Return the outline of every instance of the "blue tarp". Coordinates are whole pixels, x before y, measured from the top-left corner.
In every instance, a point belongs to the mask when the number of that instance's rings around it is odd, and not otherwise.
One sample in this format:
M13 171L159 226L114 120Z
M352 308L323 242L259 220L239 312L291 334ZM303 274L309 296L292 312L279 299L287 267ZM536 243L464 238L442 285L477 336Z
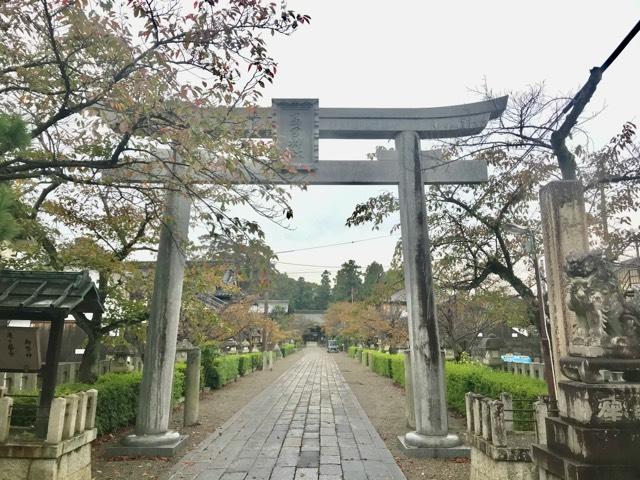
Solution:
M532 359L528 356L524 355L505 354L501 356L501 358L504 362L513 363L532 363Z

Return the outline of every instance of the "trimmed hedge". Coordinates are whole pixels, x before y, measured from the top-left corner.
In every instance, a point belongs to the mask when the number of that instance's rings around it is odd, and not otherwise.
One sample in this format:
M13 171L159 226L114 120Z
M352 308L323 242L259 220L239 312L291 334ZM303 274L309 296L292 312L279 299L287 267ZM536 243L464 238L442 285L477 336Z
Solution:
M223 355L215 358L213 362L213 380L211 385L207 385L213 388L220 388L223 386L236 379L239 374L239 355Z
M282 353L283 357L285 357L293 353L297 350L295 345L291 344L284 344L281 348Z
M391 378L391 356L390 354L377 351L371 351L372 361L371 370L380 375Z
M493 398L498 398L501 393L509 393L514 399L514 408L532 408L532 404L539 396L547 394L546 384L541 380L494 370L478 363L465 363L445 362L446 397L449 408L461 414L466 414L465 394L470 391ZM404 354L389 354L371 350L364 350L351 347L348 353L353 358L357 360L360 354L365 355L366 360L372 359L371 370L380 375L392 378L395 383L404 387ZM521 415L515 414L516 426L528 427L524 422L525 414Z
M142 372L131 372L129 373L109 373L99 377L94 384L73 383L60 385L56 390L56 395L65 395L94 388L98 391L98 399L96 415L96 425L99 435L112 432L120 428L130 425L135 422L138 401L139 387L142 377ZM184 395L184 372L186 368L186 363L177 363L174 372L172 395L172 400L175 405Z
M505 392L511 394L514 399L524 399L526 404L531 405L539 396L547 394L546 384L541 380L505 372L493 370L488 367L472 363L460 363L446 362L446 371L447 400L450 407L460 413L465 413L465 393L470 391L493 398L498 398L501 393ZM521 404L516 408L522 408Z
M252 357L248 354L242 354L238 356L238 375L243 376L248 373L252 372L253 368L252 363Z
M262 352L254 352L249 354L251 357L253 370L255 370L262 369L263 365L263 357Z
M214 364L214 360L221 354L217 346L212 344L211 344L201 346L201 385L212 388L214 384L216 376Z
M391 377L396 384L405 387L405 377L404 358L404 354L396 354L391 356Z

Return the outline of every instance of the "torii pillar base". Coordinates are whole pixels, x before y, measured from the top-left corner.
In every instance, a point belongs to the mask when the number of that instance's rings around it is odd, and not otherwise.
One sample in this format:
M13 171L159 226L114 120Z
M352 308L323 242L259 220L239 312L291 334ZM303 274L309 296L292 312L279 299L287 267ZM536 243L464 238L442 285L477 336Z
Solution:
M186 449L188 436L172 431L168 431L164 433L156 435L130 435L123 438L120 443L110 446L106 450L107 457L118 457L122 456L131 457L171 457L181 455Z
M461 444L461 440L458 435L453 434L449 434L445 436L429 436L421 435L415 432L407 432L409 433L397 437L401 452L407 456L417 458L452 458L457 457L470 458L470 447ZM411 444L406 441L408 436Z

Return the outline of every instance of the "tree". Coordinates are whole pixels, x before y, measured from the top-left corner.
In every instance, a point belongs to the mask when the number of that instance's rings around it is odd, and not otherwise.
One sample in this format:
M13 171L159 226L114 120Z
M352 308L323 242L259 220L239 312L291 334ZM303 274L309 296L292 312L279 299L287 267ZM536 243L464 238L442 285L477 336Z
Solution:
M147 319L141 312L142 307L146 308L146 295L141 295L142 306L128 303L131 292L140 291L140 285L149 285L148 281L141 281L143 273L139 271L136 265L127 261L132 254L142 251L153 251L157 242L158 223L154 204L144 203L144 197L138 196L138 203L133 199L121 202L122 191L96 186L81 186L70 184L56 184L45 196L30 182L22 181L20 185L16 218L19 224L23 240L14 244L14 256L5 260L5 265L16 268L32 268L58 270L71 269L88 269L97 273L98 294L107 311L89 316L78 314L74 318L88 338L78 374L81 381L88 382L95 380L102 343L106 336L120 328L137 324ZM48 195L55 190L55 196Z
M523 93L511 95L508 108L504 115L481 134L443 146L446 159L467 158L483 159L488 162L491 174L488 182L481 185L431 186L425 191L434 265L434 275L440 287L467 290L478 288L491 289L494 284L509 286L526 302L530 323L537 324L539 305L533 292L534 278L524 270L517 267L519 263L527 260L525 240L506 233L503 226L508 223L527 225L536 236L538 246L542 246L537 194L538 188L559 174L548 138L551 127L568 100L561 98L548 98L539 85ZM574 150L580 176L585 186L589 211L596 216L601 204L600 186L605 178L628 180L606 186L606 207L610 210L608 246L616 251L615 256L624 250L638 235L630 226L629 212L638 209L637 169L638 164L634 125L626 124L621 134L613 138L610 144L593 153L578 145ZM350 225L371 223L375 229L388 214L398 210L397 198L392 193L385 193L357 206L348 221ZM603 237L598 222L593 222L591 231L596 242ZM604 177L595 165L602 165L603 155L611 175ZM574 129L574 136L585 132L579 123ZM615 213L617 222L611 222Z
M382 281L384 274L384 269L382 265L374 261L368 265L365 271L363 284L362 289L362 294L363 298L367 298L371 297L374 293L375 287Z
M407 344L407 331L406 326L388 317L382 308L365 302L336 302L329 305L326 315L324 329L328 336L339 336L353 343L378 344L379 342L388 344L393 347Z
M321 281L320 285L316 291L316 308L320 310L325 310L328 306L331 300L331 276L329 271L324 270L321 275Z
M519 327L526 326L527 321L525 304L519 299L510 297L502 290L493 290L471 293L464 291L446 294L438 301L438 322L443 345L453 350L456 361L460 360L462 353L470 353L480 340L480 334L487 334L500 325L518 326Z
M18 117L14 117L4 114L0 114L0 151L9 150L15 148L21 148L25 146L29 143L29 138L25 123ZM8 184L4 182L0 184L0 243L11 240L18 234L19 228L13 214L14 194Z
M198 1L192 7L175 0L167 2L118 0L105 2L32 0L4 2L0 19L6 39L0 48L0 110L9 113L0 119L0 181L13 181L19 190L26 244L22 255L13 259L14 265L37 264L53 268L96 268L100 273L100 296L106 302L113 291L110 280L122 274L122 263L134 250L150 247L148 234L159 225L163 191L154 181L171 171L171 188L179 188L196 200L196 217L208 225L213 235L229 237L260 235L258 224L228 215L228 207L246 202L273 219L291 215L285 191L273 186L238 187L228 184L229 176L247 174L247 165L259 165L279 172L283 164L280 153L268 142L246 140L245 125L237 121L235 109L249 108L258 99L266 81L272 81L277 69L260 31L287 35L310 18L269 2L232 0L225 3ZM80 376L84 380L92 379L91 366L102 336L129 321L103 322L105 315L76 320L89 336ZM56 222L80 226L81 234L69 240L56 228ZM90 211L87 221L74 213L74 196L88 199L91 209L76 200L79 210ZM133 184L122 169L142 174L143 181ZM207 179L210 184L193 183L194 174ZM101 206L91 200L108 198Z
M335 282L333 290L333 295L334 301L350 301L352 302L360 298L360 295L362 287L362 278L361 267L356 264L354 260L349 260L343 264L336 274Z
M313 308L314 304L314 295L313 288L311 283L305 281L304 277L299 277L295 284L295 289L293 295L293 306L294 310L301 310L306 309Z
M144 155L164 161L153 149L163 146L180 154L180 163L196 166L202 151L225 152L224 168L233 169L244 164L240 154L259 160L267 150L263 144L240 142L230 117L230 107L242 106L257 99L264 84L275 77L276 65L268 53L262 32L287 35L311 19L279 5L260 1L196 1L192 6L173 0L167 2L114 0L107 2L28 0L5 2L0 18L5 38L0 53L0 109L19 116L27 123L32 145L26 149L5 146L1 151L0 180L46 177L63 181L112 183L113 179L97 174L128 165L136 165ZM213 180L220 177L220 163L204 168ZM209 110L221 106L222 110Z

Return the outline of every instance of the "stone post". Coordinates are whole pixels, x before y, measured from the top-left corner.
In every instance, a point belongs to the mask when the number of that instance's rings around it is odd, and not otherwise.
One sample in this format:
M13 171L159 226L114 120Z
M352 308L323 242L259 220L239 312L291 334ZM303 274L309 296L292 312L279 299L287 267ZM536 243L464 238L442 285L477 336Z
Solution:
M486 398L482 398L480 407L481 409L482 437L489 442L492 438L491 433L490 408L490 399Z
M587 222L585 211L583 187L579 181L555 181L549 183L540 190L540 198L546 275L548 288L548 299L551 323L551 339L553 363L553 370L557 387L558 382L567 378L560 372L560 358L568 355L569 334L576 322L575 313L569 310L566 300L568 292L568 278L565 269L567 255L588 251ZM565 411L563 399L558 398L558 409Z
M85 429L91 429L95 428L95 423L97 408L97 399L98 391L94 389L90 389L85 392L87 395L87 415L85 423Z
M410 428L415 428L415 411L413 395L411 365L411 357L410 350L406 349L404 352L404 366L405 388L405 416L407 424Z
M507 438L504 415L504 405L499 400L493 400L490 405L490 418L492 443L496 446L503 447L507 445Z
M473 423L473 430L474 434L478 436L482 434L482 425L481 404L482 398L480 395L474 394L472 398Z
M439 449L458 446L462 443L458 435L448 433L447 407L445 398L443 358L440 353L440 345L436 313L424 192L424 186L420 156L420 138L417 133L404 131L398 134L394 140L398 156L399 180L399 194L404 272L410 344L416 431L405 434L404 441L407 447L430 448ZM434 450L434 455L441 455Z
M538 444L547 445L546 422L546 418L549 414L549 409L547 403L541 400L534 403L534 410L535 408L534 416L537 439Z
M153 296L152 296L145 349L143 375L140 387L135 433L124 438L121 446L109 449L108 453L112 455L147 456L173 456L184 444L184 437L168 429L171 410L172 386L185 263L184 249L188 238L190 207L190 199L179 191L169 190L167 195L156 265Z
M473 393L468 391L465 395L465 406L466 414L467 432L471 435L473 428Z
M63 428L62 437L64 439L69 439L75 435L77 412L78 414L78 402L79 398L77 394L72 394L65 397L66 405Z
M507 393L500 393L500 400L503 405L504 416L505 428L506 431L514 431L513 414L513 403L512 396Z
M86 392L78 392L78 406L77 411L75 431L81 433L85 431L86 426L86 422L88 401L88 396Z
M67 403L65 398L58 397L53 399L51 403L45 442L49 444L57 444L62 440L65 423Z
M201 356L201 352L200 348L192 348L187 353L187 364L185 374L185 394L184 417L184 426L190 426L198 424L199 414L200 375Z
M2 397L0 400L0 443L5 443L9 436L13 403L13 398L9 397Z

